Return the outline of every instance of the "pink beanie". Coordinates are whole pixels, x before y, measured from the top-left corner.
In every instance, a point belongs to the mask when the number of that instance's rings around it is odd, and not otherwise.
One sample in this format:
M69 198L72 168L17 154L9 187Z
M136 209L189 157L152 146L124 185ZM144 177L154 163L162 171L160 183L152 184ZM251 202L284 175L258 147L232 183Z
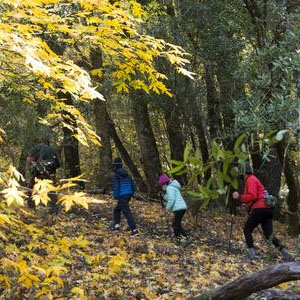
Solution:
M165 174L162 174L159 178L158 182L159 186L162 186L170 182L170 178Z

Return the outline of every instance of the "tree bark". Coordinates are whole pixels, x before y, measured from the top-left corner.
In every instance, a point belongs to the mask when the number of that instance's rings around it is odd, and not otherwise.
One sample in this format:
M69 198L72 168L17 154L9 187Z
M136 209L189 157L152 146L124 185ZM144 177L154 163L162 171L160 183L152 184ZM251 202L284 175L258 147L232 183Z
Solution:
M257 176L260 180L266 189L274 196L278 197L280 189L281 183L281 167L278 155L277 149L273 148L270 153L270 161L263 160L261 153L252 154L252 158L254 170Z
M245 97L244 84L243 80L239 78L235 78L234 73L239 67L239 58L241 50L237 47L233 47L231 48L225 48L224 53L220 54L216 60L216 75L220 93L220 108L224 126L224 130L227 132L231 132L234 127L234 120L235 116L232 109L232 102L235 100L243 101ZM224 34L226 35L227 43L234 45L237 43L232 32L226 32L225 30ZM234 140L228 140L228 145L226 146L228 149L232 149L234 145Z
M163 107L164 115L166 122L166 127L170 148L171 160L183 161L183 157L185 145L184 138L182 131L182 121L179 116L180 116L180 112L179 112L174 99L170 99L169 97L165 96L163 100ZM183 184L187 182L185 173L184 175L174 176L177 180L181 181Z
M207 164L209 161L209 152L207 139L206 134L203 117L199 107L197 103L196 94L196 92L192 82L191 79L187 78L186 81L186 90L190 90L191 89L193 91L190 96L188 100L188 103L190 106L191 111L192 115L193 125L195 126L199 142L202 159L203 164ZM210 177L211 175L211 171L209 168L206 172L204 178L206 182Z
M117 133L114 123L110 117L111 116L107 116L109 127L109 132L110 136L113 140L123 160L130 171L132 175L135 180L137 185L140 192L146 193L148 190L147 186L142 177L136 166L130 156L128 152L124 146Z
M166 127L169 139L170 147L171 159L176 160L183 160L184 146L184 138L182 132L181 120L180 120L179 116L179 112L176 111L176 106L173 99L167 98L169 99L164 99L164 115L166 122Z
M78 140L74 137L74 133L67 127L63 127L63 131L64 137L63 142L64 164L65 178L78 177L81 173L79 153L79 145ZM76 132L76 120L69 112L65 112L64 122L68 124L72 125ZM60 98L66 99L65 103L69 105L74 105L70 94L59 93L58 96ZM81 182L78 185L83 188L85 183Z
M277 144L277 147L281 164L283 169L289 191L287 201L289 211L288 215L289 229L289 233L293 236L298 236L300 233L300 221L299 214L300 192L300 188L299 183L297 179L297 174L296 174L293 162L290 156L290 152L287 148L287 136L281 142Z
M110 189L110 176L112 172L112 153L110 139L108 126L109 120L107 112L106 102L99 99L94 99L94 107L95 121L96 131L97 135L101 138L101 145L99 148L99 154L100 166L98 176L98 186L104 188L107 193Z
M97 134L101 139L101 145L99 148L99 153L100 167L97 178L98 184L99 187L103 187L105 192L108 193L110 190L110 177L112 170L111 166L112 160L112 152L109 133L109 120L107 110L107 106L106 102L99 99L94 99L94 105L95 125ZM94 69L103 69L103 62L102 53L100 49L95 50L91 50L90 56L91 68ZM99 83L100 81L99 77L92 76L93 80Z
M288 263L284 263L270 266L261 270L257 272L245 275L237 279L232 282L219 287L212 291L190 299L193 300L203 300L207 299L216 300L240 300L245 299L252 294L259 291L264 290L285 282L296 280L300 280L300 262L292 262Z
M257 295L249 298L249 300L259 300L263 299L268 300L266 299L275 300L300 300L300 296L297 292L297 294L287 291L275 290L268 290L261 292L257 293Z
M143 166L147 182L149 195L152 197L156 196L159 190L157 183L158 176L162 173L162 169L159 157L158 149L156 143L156 142L149 118L149 114L145 97L141 91L137 91L132 93L131 100L132 98L132 111L134 119L137 136L140 149L141 158L141 162Z
M209 122L210 134L211 139L215 139L218 135L218 131L221 130L222 126L220 115L219 99L218 98L215 84L213 68L211 63L209 62L205 62L207 63L204 63L205 74L206 90L207 96L208 118Z

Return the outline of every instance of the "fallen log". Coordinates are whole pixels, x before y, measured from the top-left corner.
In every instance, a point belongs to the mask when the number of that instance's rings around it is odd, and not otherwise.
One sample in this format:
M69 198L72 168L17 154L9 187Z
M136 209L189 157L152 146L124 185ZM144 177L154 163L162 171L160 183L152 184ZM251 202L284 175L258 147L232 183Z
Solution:
M257 272L244 275L234 281L219 287L211 291L190 299L191 300L229 300L240 300L245 299L253 293L267 289L282 283L296 280L300 280L300 262L288 262L290 263L285 263L273 265L265 268Z
M268 290L260 292L249 298L249 300L263 300L261 299L267 300L265 299L272 300L300 300L300 295L298 292L297 294L295 293L283 290L275 290L271 289L273 290Z

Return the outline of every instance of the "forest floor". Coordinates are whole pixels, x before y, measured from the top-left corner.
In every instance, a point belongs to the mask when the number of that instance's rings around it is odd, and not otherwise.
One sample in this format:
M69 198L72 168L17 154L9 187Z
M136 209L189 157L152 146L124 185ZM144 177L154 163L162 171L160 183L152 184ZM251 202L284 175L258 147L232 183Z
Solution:
M160 204L132 199L130 203L134 215L138 225L139 236L131 236L127 228L127 223L122 215L121 231L112 231L112 214L115 201L109 197L101 196L108 203L102 204L92 204L88 211L81 209L74 209L67 213L62 211L54 218L50 217L47 209L39 209L36 214L24 215L23 222L38 227L44 235L60 237L60 249L55 252L48 250L30 248L31 252L38 253L41 267L43 254L49 259L49 253L56 253L53 259L65 269L59 275L63 282L55 291L49 292L54 298L48 297L45 289L45 299L181 299L185 299L228 282L244 274L256 271L266 266L283 261L280 255L274 251L269 252L266 244L257 230L254 234L255 241L259 254L259 259L254 263L250 263L246 256L245 246L242 229L245 217L239 216L234 219L230 251L228 241L231 219L230 214L205 211L198 214L198 224L189 212L184 218L183 226L192 234L194 241L188 247L176 246L171 240L171 214L168 214L168 219L161 208ZM275 233L291 250L295 256L299 250L299 240L289 238L286 234L286 228L275 221ZM14 236L15 244L27 247L32 244L32 236ZM277 288L300 292L299 281L282 284ZM19 288L18 293L24 293L23 298L30 299L33 294L34 285L29 292ZM71 239L77 240L76 247L67 245ZM45 243L42 233L37 239L41 244Z

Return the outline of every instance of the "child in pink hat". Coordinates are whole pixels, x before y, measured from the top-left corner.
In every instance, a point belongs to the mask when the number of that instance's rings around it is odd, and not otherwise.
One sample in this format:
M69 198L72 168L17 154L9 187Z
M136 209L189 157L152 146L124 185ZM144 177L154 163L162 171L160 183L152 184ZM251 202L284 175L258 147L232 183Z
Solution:
M159 178L158 183L161 188L165 191L163 198L166 202L166 209L172 211L174 215L174 220L173 218L172 226L174 231L175 239L176 244L181 245L188 245L191 241L184 229L182 227L181 223L184 215L187 209L186 203L182 196L181 191L181 187L180 183L176 180L171 180L166 174L162 174Z

